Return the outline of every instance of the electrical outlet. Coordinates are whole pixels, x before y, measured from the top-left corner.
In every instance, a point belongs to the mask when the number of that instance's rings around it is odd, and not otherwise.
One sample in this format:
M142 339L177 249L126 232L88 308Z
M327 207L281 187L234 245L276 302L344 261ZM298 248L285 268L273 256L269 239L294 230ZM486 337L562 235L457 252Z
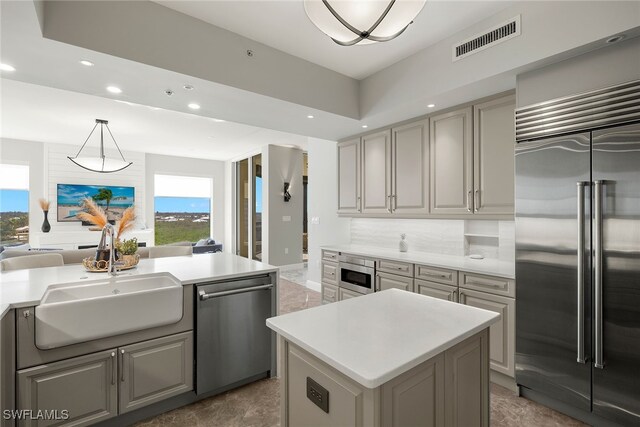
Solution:
M289 253L289 249L287 248L285 248L285 255Z
M311 217L311 224L320 224L320 218L318 216L315 216Z
M306 377L306 384L307 398L311 401L322 410L327 413L329 413L329 391L323 387L315 381L309 377Z
M291 216L283 216L282 219L283 222L291 222Z

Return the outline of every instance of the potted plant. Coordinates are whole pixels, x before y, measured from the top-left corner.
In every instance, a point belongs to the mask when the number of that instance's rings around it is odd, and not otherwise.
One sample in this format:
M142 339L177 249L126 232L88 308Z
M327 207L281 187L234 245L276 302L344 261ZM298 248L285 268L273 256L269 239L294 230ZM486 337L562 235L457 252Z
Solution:
M137 254L138 246L137 238L133 237L135 238L119 240L116 243L116 248L118 252L118 260L124 262L126 266L131 266L137 264L139 257Z

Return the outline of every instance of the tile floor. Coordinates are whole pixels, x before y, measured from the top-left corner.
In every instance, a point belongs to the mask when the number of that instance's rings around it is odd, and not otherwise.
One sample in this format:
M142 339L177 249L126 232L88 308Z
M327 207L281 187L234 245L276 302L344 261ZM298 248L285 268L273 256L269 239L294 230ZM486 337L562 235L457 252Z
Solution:
M279 402L279 379L273 378L259 381L229 392L203 400L138 423L138 427L192 426L203 427L276 427L280 425ZM491 384L491 426L507 427L516 426L538 427L585 426L581 422L526 399L517 397L514 393L497 385ZM320 305L320 294L284 278L293 276L282 272L280 284L280 313L287 313Z

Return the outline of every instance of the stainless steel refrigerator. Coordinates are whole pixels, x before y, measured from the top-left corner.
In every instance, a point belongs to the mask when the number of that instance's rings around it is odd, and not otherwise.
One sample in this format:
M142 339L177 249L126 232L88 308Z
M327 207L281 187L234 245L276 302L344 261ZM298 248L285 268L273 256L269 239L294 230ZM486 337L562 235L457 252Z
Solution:
M516 116L516 380L523 395L594 424L640 425L640 81L518 109Z

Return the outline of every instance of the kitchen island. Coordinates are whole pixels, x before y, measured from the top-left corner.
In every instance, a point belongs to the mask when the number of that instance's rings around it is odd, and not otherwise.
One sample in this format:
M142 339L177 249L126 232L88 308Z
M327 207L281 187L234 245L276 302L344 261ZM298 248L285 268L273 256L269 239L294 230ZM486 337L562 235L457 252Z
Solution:
M410 425L489 426L489 386L488 329L500 316L495 313L396 289L391 289L360 297L268 319L266 324L278 334L283 355L280 362L282 426L314 425L319 426L395 426Z
M48 425L52 420L34 419L44 409L62 425L128 425L134 422L259 379L275 375L275 335L265 325L265 318L277 314L278 268L273 266L224 253L139 260L137 268L120 272L114 277L101 273L87 273L81 265L76 265L0 272L0 407L22 411L0 421L1 426L25 425L29 426ZM211 325L227 324L223 331ZM257 338L261 351L254 352Z

